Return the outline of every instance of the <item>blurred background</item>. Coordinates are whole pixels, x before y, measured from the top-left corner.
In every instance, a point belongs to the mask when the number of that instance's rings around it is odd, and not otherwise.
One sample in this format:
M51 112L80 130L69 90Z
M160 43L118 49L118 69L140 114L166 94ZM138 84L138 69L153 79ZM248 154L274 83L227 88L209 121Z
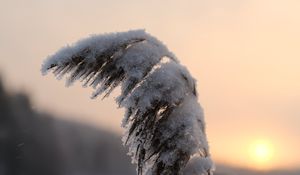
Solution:
M300 169L300 54L300 0L198 0L182 1L178 0L150 1L126 0L128 1L82 0L0 0L0 167L0 175L70 175L118 175L135 174L135 169L126 153L127 149L122 147L121 140L122 129L120 125L124 109L118 109L113 99L118 95L118 90L107 99L103 101L99 98L95 100L90 99L92 88L82 88L79 83L69 88L65 87L64 81L57 81L52 75L41 76L40 67L44 59L61 47L93 34L123 31L142 28L162 41L177 55L183 65L187 67L198 82L199 101L204 109L212 157L217 163L216 175L250 175L254 174L283 175L300 175Z

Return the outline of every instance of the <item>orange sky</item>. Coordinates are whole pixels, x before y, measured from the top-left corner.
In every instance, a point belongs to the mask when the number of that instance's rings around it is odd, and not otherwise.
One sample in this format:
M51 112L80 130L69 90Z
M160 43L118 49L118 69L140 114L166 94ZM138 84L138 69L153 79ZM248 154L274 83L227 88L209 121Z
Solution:
M199 0L181 1L169 0L161 1L155 0L150 2L134 0L123 1L71 0L73 1L49 0L45 1L35 0L19 1L15 0L0 0L0 71L9 88L26 90L33 98L33 108L40 111L46 110L69 118L120 131L119 126L123 110L117 110L112 98L103 101L97 100L89 100L92 89L82 89L78 84L68 89L64 87L64 81L58 82L51 76L42 77L39 71L41 63L46 56L53 53L62 46L93 33L100 33L118 31L125 31L129 29L144 28L150 33L162 40L178 57L198 81L199 100L205 111L208 136L210 142L212 155L216 160L234 165L255 168L291 168L300 167L299 147L300 143L300 13L300 0L215 0L209 1ZM249 153L249 147L258 140L265 140L271 144L274 154L266 165L259 165Z

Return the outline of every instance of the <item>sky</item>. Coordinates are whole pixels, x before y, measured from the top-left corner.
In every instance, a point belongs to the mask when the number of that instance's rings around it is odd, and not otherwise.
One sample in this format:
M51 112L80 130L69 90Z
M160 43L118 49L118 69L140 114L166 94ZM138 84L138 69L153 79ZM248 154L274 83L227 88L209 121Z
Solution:
M93 34L123 31L131 29L144 29L164 42L177 56L182 64L186 66L197 81L197 89L199 93L199 101L204 109L208 138L210 143L212 156L216 161L232 165L257 169L284 169L300 168L300 68L300 0L198 0L182 1L178 0L152 1L130 0L125 1L117 0L29 0L25 1L17 0L0 0L0 73L10 91L24 91L32 96L32 108L41 112L45 111L53 113L68 119L79 121L106 128L121 133L120 125L123 109L118 109L113 100L118 91L112 94L111 98L101 101L101 99L91 100L92 88L82 88L79 83L67 89L63 81L58 82L52 75L42 76L40 72L40 66L45 58L56 51L61 47Z

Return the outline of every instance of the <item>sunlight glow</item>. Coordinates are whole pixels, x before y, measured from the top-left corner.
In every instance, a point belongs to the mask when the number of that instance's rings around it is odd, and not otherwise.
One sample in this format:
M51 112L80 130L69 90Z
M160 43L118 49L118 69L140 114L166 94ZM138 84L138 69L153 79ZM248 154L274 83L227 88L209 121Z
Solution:
M254 165L257 169L266 169L270 168L272 159L273 157L274 150L273 146L269 141L265 140L258 140L254 142L251 144L249 153L250 153L251 158Z

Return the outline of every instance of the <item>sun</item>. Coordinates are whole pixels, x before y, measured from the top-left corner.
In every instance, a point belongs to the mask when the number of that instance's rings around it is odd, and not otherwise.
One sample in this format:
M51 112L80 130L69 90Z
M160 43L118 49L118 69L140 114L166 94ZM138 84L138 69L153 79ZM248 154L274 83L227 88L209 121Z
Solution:
M249 153L254 166L258 169L266 169L270 167L274 152L273 146L270 141L264 140L258 140L254 142L253 142L250 147Z

